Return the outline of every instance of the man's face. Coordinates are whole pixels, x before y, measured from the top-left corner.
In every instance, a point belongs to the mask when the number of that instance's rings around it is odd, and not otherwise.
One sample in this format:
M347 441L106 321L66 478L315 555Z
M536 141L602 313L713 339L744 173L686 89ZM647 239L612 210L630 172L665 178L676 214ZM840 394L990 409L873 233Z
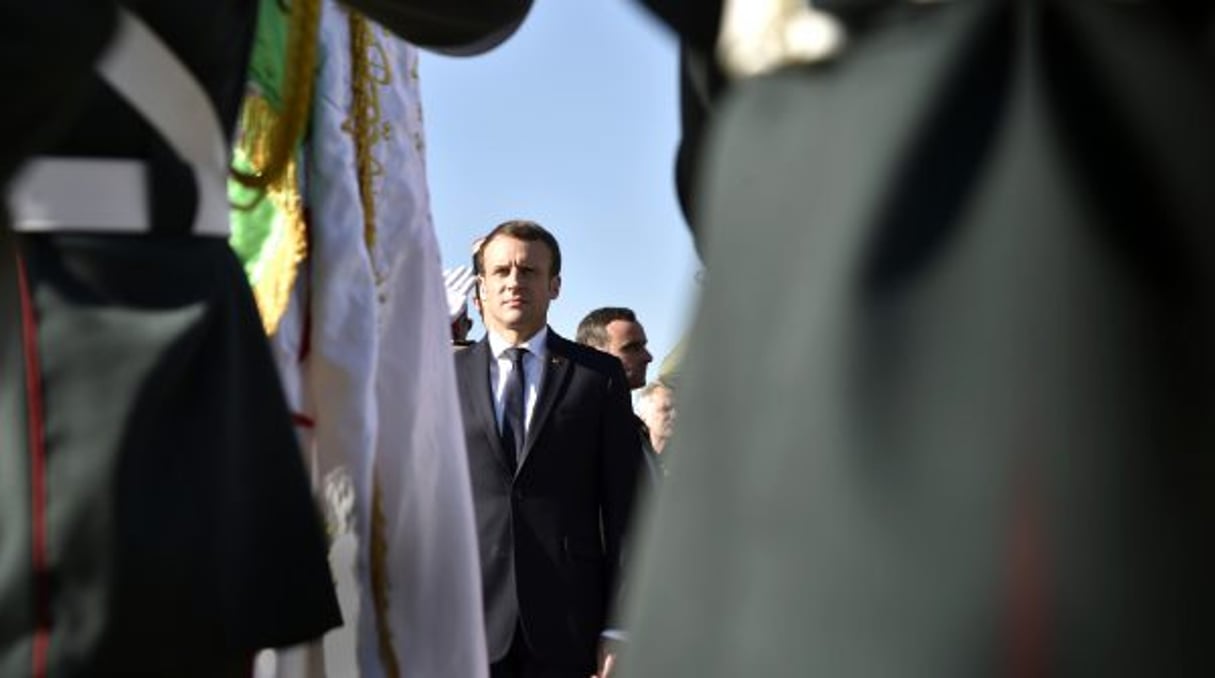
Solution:
M603 350L619 358L623 365L630 389L641 388L646 382L646 368L653 358L647 349L647 338L643 327L638 323L625 320L614 320L606 325L605 330L609 340Z
M665 388L659 388L648 396L640 409L639 415L645 423L650 432L651 442L656 451L661 452L671 435L673 430L676 413L674 398L672 390Z
M501 234L485 245L483 253L483 273L480 280L481 308L485 326L509 339L527 339L546 325L549 303L558 297L561 278L551 275L552 254L543 242L522 240Z

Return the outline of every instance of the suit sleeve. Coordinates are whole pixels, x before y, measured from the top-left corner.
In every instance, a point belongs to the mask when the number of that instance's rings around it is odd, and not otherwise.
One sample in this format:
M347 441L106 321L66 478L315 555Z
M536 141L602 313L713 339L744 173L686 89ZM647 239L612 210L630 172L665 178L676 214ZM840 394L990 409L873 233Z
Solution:
M532 0L343 0L348 4L406 40L418 46L453 55L471 55L488 51L510 37L521 24L531 7Z
M633 417L626 377L621 366L617 363L610 379L604 421L604 436L601 460L601 495L603 499L601 510L606 553L608 559L610 595L608 606L610 610L619 610L625 558L627 532L630 526L637 486L643 462L641 443Z

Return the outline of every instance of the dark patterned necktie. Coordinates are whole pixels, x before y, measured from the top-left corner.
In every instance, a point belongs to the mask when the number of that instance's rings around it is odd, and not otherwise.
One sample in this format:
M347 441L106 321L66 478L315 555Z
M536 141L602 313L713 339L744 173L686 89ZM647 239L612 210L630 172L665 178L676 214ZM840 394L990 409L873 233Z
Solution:
M524 356L529 352L522 348L508 348L504 354L513 362L512 372L508 375L503 404L503 418L501 436L508 466L513 474L516 471L520 456L523 450L525 438L525 397Z

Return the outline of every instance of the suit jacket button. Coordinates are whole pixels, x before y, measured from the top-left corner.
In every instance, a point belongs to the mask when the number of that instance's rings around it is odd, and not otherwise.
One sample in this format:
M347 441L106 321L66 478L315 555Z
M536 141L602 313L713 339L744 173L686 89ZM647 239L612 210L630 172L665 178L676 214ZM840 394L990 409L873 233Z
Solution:
M521 501L525 499L525 494L522 489L513 489L513 495L515 499Z

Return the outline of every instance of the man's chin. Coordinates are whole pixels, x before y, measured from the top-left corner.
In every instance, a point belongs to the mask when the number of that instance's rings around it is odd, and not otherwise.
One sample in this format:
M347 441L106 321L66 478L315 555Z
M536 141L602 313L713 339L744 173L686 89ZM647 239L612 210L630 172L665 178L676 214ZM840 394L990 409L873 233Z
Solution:
M521 315L513 317L508 316L502 319L501 323L503 328L512 332L529 334L533 334L545 325L543 321L538 322L534 319Z
M504 328L510 329L514 329L527 324L526 319L521 313L508 311L499 315L499 321Z

